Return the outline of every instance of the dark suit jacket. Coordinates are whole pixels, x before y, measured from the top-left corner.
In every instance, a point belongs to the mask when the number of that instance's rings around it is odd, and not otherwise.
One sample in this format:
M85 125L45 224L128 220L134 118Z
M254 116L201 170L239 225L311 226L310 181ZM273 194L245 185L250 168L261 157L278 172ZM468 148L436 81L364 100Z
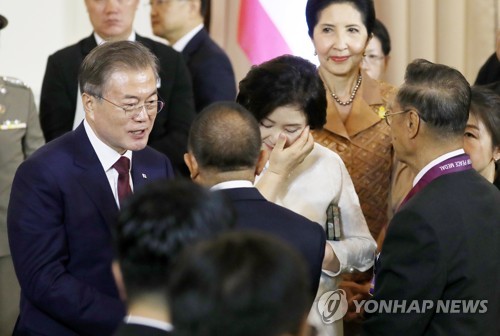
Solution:
M212 40L204 28L191 39L183 50L182 53L190 72L192 80L196 111L199 112L205 107L211 103L218 101L234 101L236 97L236 79L229 59L225 52Z
M158 90L160 96L166 104L162 111L157 115L153 129L149 139L149 145L168 156L177 170L187 174L187 169L182 158L186 151L189 128L195 114L193 93L188 71L181 54L164 44L136 35L136 40L150 49L158 58L160 62L160 72L161 86ZM78 75L80 66L84 59L97 45L93 34L75 44L58 51L49 57L42 86L40 105L40 117L41 125L46 141L52 140L72 130L77 103L79 98L78 85Z
M119 327L113 335L114 336L160 336L171 335L171 332L167 332L160 329L148 326L137 324L129 324L122 322Z
M114 224L118 209L105 173L81 123L77 129L45 145L21 164L14 179L8 213L8 233L15 270L21 286L20 314L14 335L34 334L39 335L110 335L123 318L126 310L120 300L111 271L112 251L110 226ZM133 152L131 173L135 191L150 181L173 176L172 168L168 158L147 146L144 150Z
M477 304L481 300L488 300L487 312L482 314L448 313L436 313L435 309L428 309L423 313L389 314L369 314L364 326L363 335L458 335L477 336L496 335L499 316L500 292L499 258L500 254L500 192L476 172L470 169L469 171L454 173L439 177L411 198L395 215L389 226L382 250L379 270L376 277L374 299L379 300L406 300L409 307L411 300L418 300L421 308L423 300L473 300Z
M268 233L285 241L298 250L304 258L310 274L311 288L314 299L318 288L324 254L325 250L326 238L324 230L316 223L290 210L273 203L266 200L256 188L235 188L221 190L231 201L235 208L237 216L236 229L249 229L256 230Z

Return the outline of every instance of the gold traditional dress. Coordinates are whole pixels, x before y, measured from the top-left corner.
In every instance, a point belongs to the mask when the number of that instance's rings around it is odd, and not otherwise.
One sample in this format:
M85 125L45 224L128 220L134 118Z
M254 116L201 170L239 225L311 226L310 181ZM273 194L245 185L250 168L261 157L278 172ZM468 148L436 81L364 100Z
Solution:
M384 82L374 80L363 72L361 85L352 103L352 109L344 123L341 118L333 98L327 87L327 122L322 130L313 131L315 141L339 154L345 164L353 182L360 201L361 207L372 236L376 239L380 231L388 222L388 209L394 210L411 187L412 176L403 164L394 164L393 152L390 135L390 128L383 119L383 115L388 108L389 103L395 98L396 88ZM395 187L391 188L391 180L395 168L397 179L392 182ZM391 197L388 196L392 188Z

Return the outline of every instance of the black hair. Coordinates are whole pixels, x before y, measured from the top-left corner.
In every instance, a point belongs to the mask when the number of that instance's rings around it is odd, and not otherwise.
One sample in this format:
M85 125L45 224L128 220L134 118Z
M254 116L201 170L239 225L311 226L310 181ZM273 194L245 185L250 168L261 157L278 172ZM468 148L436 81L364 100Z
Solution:
M190 245L199 240L210 238L234 226L235 220L235 214L231 206L221 193L214 193L188 180L181 179L177 180L159 180L144 187L133 194L125 203L118 216L117 224L113 227L115 252L121 268L128 298L132 300L144 293L155 292L165 295L168 277L171 271L171 265L177 258L183 248Z
M500 95L491 89L495 87L494 85L487 85L483 86L471 86L471 103L469 113L481 121L484 125L492 140L492 148L500 147ZM500 164L497 160L495 163L495 177L494 184L498 187L500 187Z
M169 287L169 296L175 335L182 336L218 336L222 335L233 336L276 336L286 334L297 334L310 308L308 280L305 263L293 248L278 239L262 233L239 232L226 233L213 241L198 244L192 250L186 251L176 264L175 273L172 277Z
M397 94L396 100L403 109L415 108L422 120L426 122L429 127L434 130L434 134L442 137L457 136L462 136L468 120L471 95L470 85L465 78L458 70L442 64L436 64L423 59L416 59L407 66L404 83L399 90Z
M305 114L307 122L311 129L321 129L326 122L326 108L327 104L324 85L319 76L315 65L300 57L289 55L283 55L253 67L239 84L239 92L236 100L251 112L259 122L279 107L290 106L298 108Z
M379 39L382 49L384 56L388 56L390 54L391 48L391 43L390 36L385 26L380 20L376 19L375 22L373 29L373 36Z
M255 168L258 159L262 144L259 126L254 117L242 106L234 102L217 102L211 104L203 109L196 117L191 126L188 139L188 148L192 153L201 167L208 168L214 168L220 171L232 171Z
M308 33L311 38L313 37L314 28L315 28L318 22L321 12L327 7L333 4L337 4L346 3L353 5L357 9L361 15L363 23L366 29L369 37L372 33L375 22L375 10L373 0L308 0L306 6L306 19L308 27Z

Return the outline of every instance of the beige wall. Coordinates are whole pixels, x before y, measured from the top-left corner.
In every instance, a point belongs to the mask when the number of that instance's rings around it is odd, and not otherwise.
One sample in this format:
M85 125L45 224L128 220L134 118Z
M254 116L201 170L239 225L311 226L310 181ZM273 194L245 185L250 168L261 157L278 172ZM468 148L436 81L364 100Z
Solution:
M393 48L387 78L389 82L399 85L402 81L406 64L414 58L420 57L454 66L465 74L469 81L473 82L480 66L494 50L495 13L494 6L499 0L375 0L377 14L386 24L391 35ZM0 13L9 19L9 26L0 32L0 74L18 77L30 85L38 99L47 58L51 53L76 41L90 34L91 28L85 8L83 0L0 0ZM249 62L237 43L237 26L240 0L212 0L212 36L228 53L233 63L238 81L246 74L250 67ZM134 25L138 33L153 38L150 25L148 0L140 0Z
M246 75L251 65L245 54L238 44L237 39L239 8L240 0L212 0L211 35L228 54L231 60L235 72L237 83Z
M54 52L79 40L90 35L92 29L83 0L0 0L0 13L9 19L9 25L0 32L0 75L18 77L32 88L38 104L44 72L48 56ZM134 25L138 33L145 36L152 37L149 15L150 9L148 4L150 0L140 0L137 10Z
M480 67L494 50L495 13L494 9L496 0L375 0L377 16L385 23L390 33L392 42L391 61L387 77L388 81L398 85L402 83L406 64L416 58L425 58L431 61L446 64L454 67L461 71L472 85Z
M495 1L500 2L500 0L374 0L378 17L385 23L391 36L392 44L391 59L387 75L387 81L399 86L403 82L405 66L412 60L416 58L425 58L431 61L446 64L454 67L461 71L472 85L480 67L494 50L495 13L494 9ZM238 81L244 76L251 66L236 41L238 13L240 0L212 0L213 11L212 24L212 36L228 53L233 63Z

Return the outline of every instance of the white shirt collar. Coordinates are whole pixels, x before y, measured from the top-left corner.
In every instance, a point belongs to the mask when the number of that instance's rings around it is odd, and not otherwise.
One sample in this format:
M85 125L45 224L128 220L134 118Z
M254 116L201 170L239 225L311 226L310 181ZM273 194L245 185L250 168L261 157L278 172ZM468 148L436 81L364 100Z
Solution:
M419 181L431 168L448 159L452 157L460 155L465 153L463 149L460 149L453 151L442 155L435 159L429 163L418 173L413 182L413 186L415 186Z
M253 187L253 183L247 180L236 180L232 181L228 181L219 183L211 187L210 190L214 191L226 189L239 188L249 188Z
M94 33L94 37L96 41L97 45L101 45L103 43L107 41L104 39L95 32ZM135 31L132 31L131 35L127 38L128 41L132 41L132 42L136 40L136 36Z
M200 31L202 30L204 26L203 23L201 23L189 32L186 34L175 43L172 46L172 48L179 52L183 52L182 51L193 37Z
M113 149L100 140L96 135L86 120L84 120L84 127L92 146L93 147L104 170L104 171L108 171L120 157L121 155ZM132 166L132 151L128 150L122 155L129 158Z
M131 315L127 315L124 320L126 324L136 324L148 326L152 327L166 331L172 331L173 327L171 323L166 322L154 319L138 316Z

